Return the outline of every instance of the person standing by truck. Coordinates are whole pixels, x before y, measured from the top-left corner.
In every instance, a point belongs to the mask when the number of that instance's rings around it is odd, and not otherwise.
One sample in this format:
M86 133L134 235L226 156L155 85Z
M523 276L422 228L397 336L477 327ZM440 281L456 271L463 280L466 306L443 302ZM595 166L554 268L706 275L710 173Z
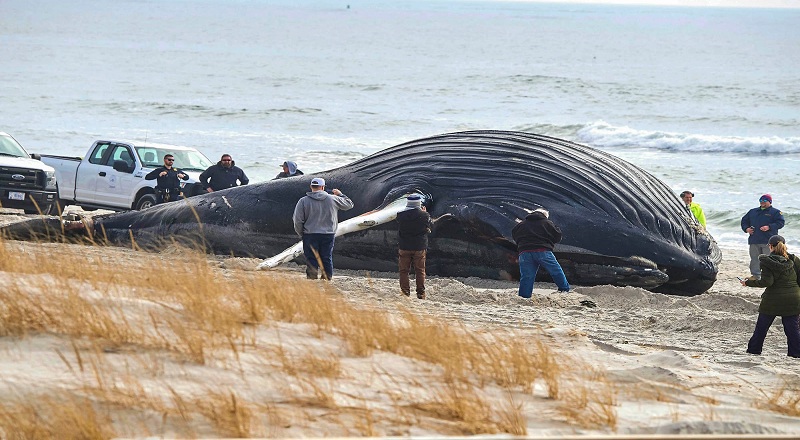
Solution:
M207 193L235 187L239 185L246 185L250 182L243 170L236 166L230 154L223 154L220 161L215 165L213 165L200 174L199 178Z
M173 167L174 157L170 154L166 154L163 159L164 165L152 171L145 176L145 180L158 180L155 189L156 192L157 204L178 200L183 195L180 186L180 180L188 180L189 176L178 169Z

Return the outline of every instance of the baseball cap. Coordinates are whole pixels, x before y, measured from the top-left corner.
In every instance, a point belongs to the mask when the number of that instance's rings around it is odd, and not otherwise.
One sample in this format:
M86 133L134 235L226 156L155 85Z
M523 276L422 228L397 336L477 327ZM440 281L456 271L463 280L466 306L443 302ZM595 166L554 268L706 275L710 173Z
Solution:
M325 186L325 180L322 178L313 178L311 182L311 186Z
M779 243L784 243L785 245L785 238L779 235L774 235L769 238L768 244L774 246L778 244Z

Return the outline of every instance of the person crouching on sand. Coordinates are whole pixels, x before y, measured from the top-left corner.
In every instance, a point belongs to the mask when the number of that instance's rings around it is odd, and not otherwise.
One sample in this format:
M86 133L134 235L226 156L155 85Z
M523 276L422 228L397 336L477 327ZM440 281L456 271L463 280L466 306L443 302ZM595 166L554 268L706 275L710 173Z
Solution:
M788 356L800 359L800 285L798 285L798 273L800 273L800 258L789 253L783 237L779 235L774 235L768 239L769 255L759 255L761 274L761 280L740 280L741 284L745 286L766 288L762 294L759 309L759 313L754 332L748 343L747 353L754 354L761 354L764 341L769 328L777 316L781 316L788 347Z

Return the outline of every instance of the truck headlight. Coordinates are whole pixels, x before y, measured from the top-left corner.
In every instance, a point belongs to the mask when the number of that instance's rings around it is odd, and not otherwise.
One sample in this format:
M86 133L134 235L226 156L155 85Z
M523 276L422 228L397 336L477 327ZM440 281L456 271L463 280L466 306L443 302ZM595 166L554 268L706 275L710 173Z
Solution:
M45 186L45 190L56 190L56 176L54 171L45 171L46 181Z

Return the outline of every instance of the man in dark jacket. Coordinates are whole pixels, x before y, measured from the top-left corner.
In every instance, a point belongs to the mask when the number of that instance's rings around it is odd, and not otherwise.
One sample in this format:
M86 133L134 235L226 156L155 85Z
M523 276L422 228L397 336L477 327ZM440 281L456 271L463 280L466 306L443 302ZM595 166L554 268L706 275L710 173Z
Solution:
M760 206L752 209L741 219L741 227L743 231L749 234L748 240L750 260L750 271L753 279L759 279L761 274L759 259L759 255L769 254L768 241L770 237L779 233L778 230L784 226L785 221L781 211L772 206L772 198L770 194L763 194L759 200Z
M556 243L561 242L562 232L549 218L549 211L540 208L527 215L525 219L514 227L512 231L512 236L517 245L519 256L520 279L519 296L526 298L531 298L535 279L540 266L545 268L556 284L560 292L568 292L570 288L563 271L552 251Z
M177 200L183 196L180 186L180 180L188 180L189 176L178 169L173 167L174 160L174 156L167 153L164 157L164 166L158 168L152 171L145 176L145 180L158 180L155 189L157 201L155 202L158 204Z
M426 255L428 242L427 237L431 231L432 223L430 216L422 204L422 198L418 195L410 195L407 199L406 209L398 213L396 219L398 223L399 271L399 280L402 293L410 297L410 282L409 277L411 264L413 263L415 270L416 294L419 299L425 299Z
M230 154L223 154L220 161L215 165L213 165L200 174L200 180L207 192L218 191L238 186L237 184L246 185L250 182L243 170L236 166Z

